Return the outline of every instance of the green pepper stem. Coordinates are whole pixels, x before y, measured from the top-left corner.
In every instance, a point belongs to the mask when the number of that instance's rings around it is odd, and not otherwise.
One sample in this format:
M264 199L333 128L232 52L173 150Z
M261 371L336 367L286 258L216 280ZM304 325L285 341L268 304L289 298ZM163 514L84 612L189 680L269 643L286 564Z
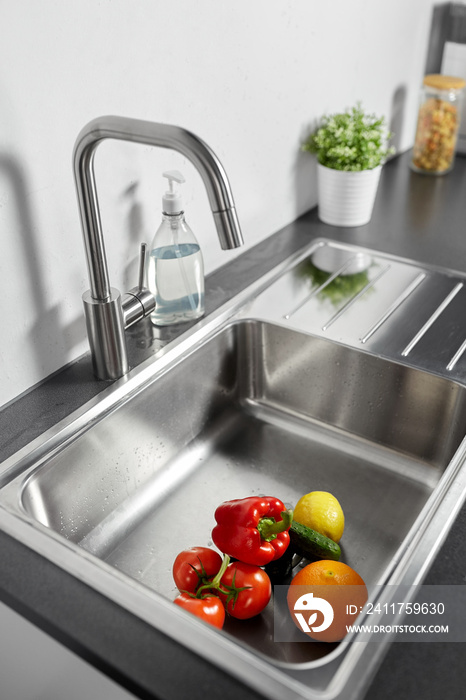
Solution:
M293 519L293 511L289 509L281 513L282 520L276 522L274 518L265 517L259 520L257 527L262 539L266 541L270 541L276 538L277 535L289 529Z

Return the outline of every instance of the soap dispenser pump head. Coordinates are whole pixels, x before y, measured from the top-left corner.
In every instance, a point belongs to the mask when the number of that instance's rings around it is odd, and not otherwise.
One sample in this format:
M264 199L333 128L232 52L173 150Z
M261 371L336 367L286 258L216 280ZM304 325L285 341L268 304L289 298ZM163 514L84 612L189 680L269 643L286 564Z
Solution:
M175 170L163 172L163 177L167 178L169 183L169 189L164 195L162 201L163 210L164 214L175 215L182 213L183 207L182 197L177 190L175 183L181 184L185 182L185 179L179 171Z

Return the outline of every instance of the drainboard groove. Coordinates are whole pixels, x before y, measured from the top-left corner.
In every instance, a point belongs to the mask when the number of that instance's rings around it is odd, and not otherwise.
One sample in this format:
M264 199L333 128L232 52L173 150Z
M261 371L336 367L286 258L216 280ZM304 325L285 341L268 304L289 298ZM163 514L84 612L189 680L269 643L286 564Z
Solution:
M462 288L464 283L458 283L447 296L441 304L437 308L427 321L404 349L401 354L404 358L408 355L434 323Z
M348 260L339 268L333 273L330 276L327 280L315 289L310 292L301 302L283 317L286 320L288 320L298 311L311 299L322 291L329 285L339 276L359 257L355 255Z
M381 277L387 273L391 267L390 263L383 268L377 276L361 289L359 293L357 294L345 304L343 308L339 311L322 327L322 331L325 331L337 320L360 298L371 288L379 281Z
M426 273L420 273L406 288L379 319L360 340L361 343L366 343L380 328L388 319L409 297L424 280L427 276Z
M446 367L447 371L452 371L464 353L466 349L466 341L465 339Z

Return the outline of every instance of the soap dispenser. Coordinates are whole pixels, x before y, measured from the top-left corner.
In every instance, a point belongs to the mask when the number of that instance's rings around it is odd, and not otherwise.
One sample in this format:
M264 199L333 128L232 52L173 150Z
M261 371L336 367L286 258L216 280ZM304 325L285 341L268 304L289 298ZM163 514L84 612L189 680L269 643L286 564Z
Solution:
M148 268L148 286L155 298L155 310L151 315L151 320L155 325L162 326L186 322L201 317L204 313L204 274L203 259L200 247L192 231L185 220L182 199L176 187L186 181L180 172L174 170L162 173L168 180L168 190L162 198L162 222L155 235L151 247Z

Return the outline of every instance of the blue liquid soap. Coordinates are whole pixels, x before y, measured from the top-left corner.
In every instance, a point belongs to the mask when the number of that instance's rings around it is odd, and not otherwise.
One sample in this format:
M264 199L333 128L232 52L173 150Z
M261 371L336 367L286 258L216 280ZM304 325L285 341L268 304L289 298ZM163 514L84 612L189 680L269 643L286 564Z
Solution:
M169 189L162 198L162 221L154 237L149 258L147 281L150 291L154 294L156 307L150 318L155 325L164 326L191 321L204 315L204 271L202 254L198 243L184 216L182 199L176 188L176 184L184 183L184 177L179 171L173 170L162 173L169 181Z
M180 243L154 248L149 255L148 275L149 288L155 296L156 306L155 310L151 315L152 322L157 325L170 325L174 323L187 322L202 316L204 312L204 279L203 260L200 248L197 243Z

